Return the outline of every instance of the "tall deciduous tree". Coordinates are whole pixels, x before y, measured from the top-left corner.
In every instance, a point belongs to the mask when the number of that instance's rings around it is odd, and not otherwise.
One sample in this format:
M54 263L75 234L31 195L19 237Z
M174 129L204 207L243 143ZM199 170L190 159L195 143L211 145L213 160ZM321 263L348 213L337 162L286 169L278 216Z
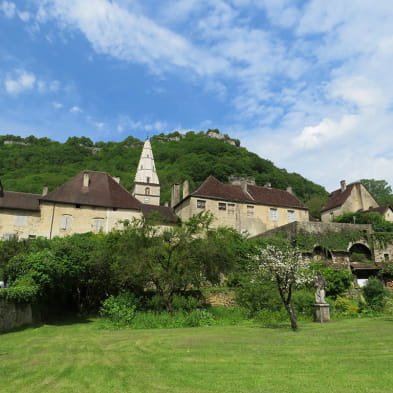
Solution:
M311 274L309 262L303 258L301 253L296 249L288 245L279 246L269 245L265 248L261 249L254 257L254 280L260 280L266 277L270 278L276 285L282 301L290 319L292 329L296 331L298 327L295 312L291 302L294 289L311 281Z
M234 243L242 240L240 235L229 229L209 230L209 225L212 219L211 214L198 214L180 226L162 230L153 225L147 219L136 220L123 231L108 235L107 242L107 248L102 255L103 260L109 260L113 276L120 289L144 288L153 286L160 297L165 308L172 312L173 309L173 297L176 293L190 288L198 289L206 280L215 283L219 281L221 273L226 273L235 262L236 258Z
M365 179L361 179L360 181L374 197L380 205L393 205L393 198L392 189L386 180Z

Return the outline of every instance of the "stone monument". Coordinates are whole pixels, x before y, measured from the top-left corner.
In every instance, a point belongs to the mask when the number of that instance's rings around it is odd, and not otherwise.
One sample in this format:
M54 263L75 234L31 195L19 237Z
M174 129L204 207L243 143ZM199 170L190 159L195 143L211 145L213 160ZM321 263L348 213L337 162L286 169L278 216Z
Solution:
M315 298L316 302L315 307L315 317L314 321L319 323L330 322L330 305L326 302L325 298L325 294L326 282L321 273L319 271L315 278L314 284L315 290Z

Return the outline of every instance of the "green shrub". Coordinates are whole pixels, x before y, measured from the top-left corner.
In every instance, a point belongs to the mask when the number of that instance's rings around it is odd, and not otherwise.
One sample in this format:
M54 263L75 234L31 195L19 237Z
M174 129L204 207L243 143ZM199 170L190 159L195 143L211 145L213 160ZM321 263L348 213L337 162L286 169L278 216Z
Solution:
M315 296L313 290L302 289L294 292L293 297L293 302L297 314L309 317L313 317L314 313Z
M215 306L209 308L209 312L213 315L216 320L218 324L223 325L228 324L233 325L238 324L248 319L250 315L249 310L243 307L239 306Z
M262 282L250 282L245 279L240 286L236 288L235 297L237 304L249 310L252 315L258 312L258 311L266 309L272 311L279 311L282 307L282 302L276 287L271 280L266 280Z
M117 296L111 296L104 301L100 310L100 315L107 318L116 326L130 326L135 316L138 301L132 293L123 293Z
M217 323L216 319L213 317L215 316L205 309L197 309L189 313L185 319L185 327L190 327L209 326L216 325Z
M175 310L179 310L190 311L196 309L199 305L199 300L192 296L176 295L174 295L172 303Z
M343 297L338 296L334 303L334 309L335 313L339 316L357 316L360 310L359 307L355 302Z
M391 295L387 297L386 298L384 304L383 312L386 314L393 315L393 296Z
M19 303L30 303L36 301L39 290L39 286L21 285L19 286L15 286L7 288L0 289L0 299L8 300L9 301Z
M362 253L353 252L350 257L350 261L353 262L367 262L370 260L368 260L366 255Z
M382 282L378 279L374 277L369 277L367 284L363 288L363 294L367 304L371 309L378 312L383 310L385 299L387 295L387 291L384 287Z
M323 267L319 265L315 265L315 270L321 272L326 282L326 295L335 299L338 296L342 296L351 286L353 282L354 278L353 274L348 270L339 269L335 269L331 267Z

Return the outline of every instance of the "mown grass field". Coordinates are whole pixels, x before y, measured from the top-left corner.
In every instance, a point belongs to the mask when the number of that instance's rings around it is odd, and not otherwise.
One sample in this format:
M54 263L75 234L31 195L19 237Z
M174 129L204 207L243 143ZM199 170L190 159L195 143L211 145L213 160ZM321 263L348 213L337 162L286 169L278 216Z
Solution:
M0 335L0 392L13 393L35 392L39 393L76 392L102 393L149 392L199 393L218 392L315 393L319 392L356 393L391 393L393 389L393 319L381 318L377 319L352 319L326 324L302 323L299 331L294 333L288 327L266 328L258 326L235 326L158 330L101 330L96 321L90 322L59 325L45 325Z

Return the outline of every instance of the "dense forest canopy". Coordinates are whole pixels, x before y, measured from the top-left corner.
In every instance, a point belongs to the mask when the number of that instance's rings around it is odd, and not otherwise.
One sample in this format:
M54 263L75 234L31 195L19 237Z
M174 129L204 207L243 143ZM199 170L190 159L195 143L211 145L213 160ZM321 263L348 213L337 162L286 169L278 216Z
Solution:
M47 138L38 138L31 136L24 138L12 135L2 135L0 139L0 178L6 190L40 193L43 185L49 185L49 192L85 169L106 172L113 176L120 176L122 185L130 191L144 142L131 136L120 142L95 142L85 137L70 137L64 144ZM209 130L205 132L197 132L190 131L184 134L176 132L166 135L162 134L152 137L151 141L157 170L161 185L161 202L170 201L170 188L173 183L179 183L186 179L190 181L191 190L195 189L211 174L223 182L227 182L230 175L254 177L257 185L263 185L269 182L273 187L282 189L291 186L298 197L305 202L313 198L326 199L328 194L324 188L308 180L296 173L290 173L283 169L277 168L271 161L264 159L240 146L240 142L225 135L220 134L218 130Z

